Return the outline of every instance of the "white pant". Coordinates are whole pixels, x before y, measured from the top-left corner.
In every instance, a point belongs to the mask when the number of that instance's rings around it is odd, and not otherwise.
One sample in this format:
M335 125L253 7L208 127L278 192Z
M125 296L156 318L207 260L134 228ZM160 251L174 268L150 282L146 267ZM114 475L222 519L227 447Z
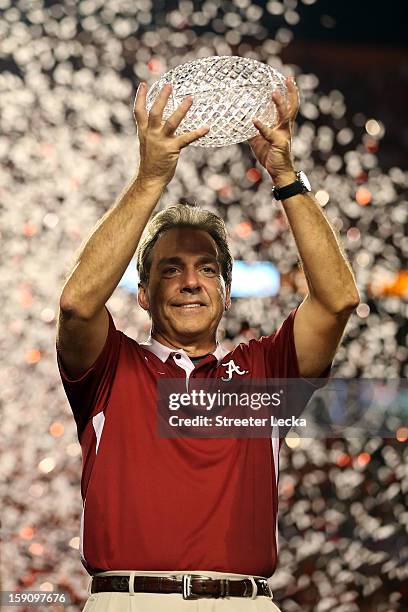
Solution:
M260 596L251 599L247 597L213 598L201 598L190 600L184 600L181 594L139 593L101 592L90 595L82 612L199 612L280 612L278 607L273 603L271 598ZM156 571L111 571L99 573L100 576L126 575L169 576L180 576L184 573L195 574L212 578L221 578L238 579L251 578L251 576L198 570L190 570L182 572L178 570L162 572ZM257 575L253 578L262 578ZM91 580L89 586L89 592Z

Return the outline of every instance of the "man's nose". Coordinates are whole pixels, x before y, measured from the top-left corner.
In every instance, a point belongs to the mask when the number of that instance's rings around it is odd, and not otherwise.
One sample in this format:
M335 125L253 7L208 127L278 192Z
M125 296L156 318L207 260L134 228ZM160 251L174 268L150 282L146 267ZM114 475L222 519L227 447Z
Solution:
M198 271L193 268L185 268L182 278L182 286L181 291L190 291L197 290L201 288L199 276Z

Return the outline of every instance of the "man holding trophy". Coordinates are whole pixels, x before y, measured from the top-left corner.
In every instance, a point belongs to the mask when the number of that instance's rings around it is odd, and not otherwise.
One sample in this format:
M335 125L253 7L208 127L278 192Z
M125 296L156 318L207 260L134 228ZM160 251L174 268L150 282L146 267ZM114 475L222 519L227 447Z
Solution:
M271 610L277 610L270 584L277 562L278 467L279 439L164 439L155 435L156 382L163 378L213 378L246 376L256 378L328 378L331 364L351 313L360 301L351 270L303 172L295 170L291 156L292 131L299 106L299 92L291 76L285 81L286 95L271 93L278 117L272 127L253 117L258 134L248 140L254 155L271 176L271 196L282 203L298 248L308 285L308 295L272 334L242 345L228 353L217 341L217 329L223 313L230 307L232 259L222 218L198 207L177 204L151 216L160 197L174 175L181 150L212 132L207 125L175 136L193 101L187 95L165 121L163 112L172 94L171 84L161 87L148 113L146 83L140 83L133 109L140 142L140 164L138 173L115 204L98 223L83 248L61 294L57 342L58 367L75 418L83 454L81 542L81 561L93 579L85 611ZM116 329L106 305L136 251L139 276L138 303L151 317L151 335L146 342L135 341Z

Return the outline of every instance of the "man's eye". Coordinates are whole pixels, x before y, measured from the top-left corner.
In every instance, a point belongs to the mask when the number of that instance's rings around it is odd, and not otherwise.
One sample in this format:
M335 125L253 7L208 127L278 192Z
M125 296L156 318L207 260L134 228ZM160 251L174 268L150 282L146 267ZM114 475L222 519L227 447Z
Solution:
M209 266L205 266L203 269L204 272L208 274L215 274L217 273L215 269L214 268Z
M163 274L173 274L177 272L177 268L175 267L168 267L163 270Z

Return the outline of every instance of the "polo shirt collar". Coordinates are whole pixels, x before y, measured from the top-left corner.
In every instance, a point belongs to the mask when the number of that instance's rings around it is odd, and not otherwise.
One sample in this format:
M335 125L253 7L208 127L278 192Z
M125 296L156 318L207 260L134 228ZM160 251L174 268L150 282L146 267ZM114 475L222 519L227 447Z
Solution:
M188 354L183 349L179 349L168 347L155 340L150 335L146 342L140 343L141 346L154 353L163 363L167 361L168 357L173 354L178 353L184 354L185 356L189 358ZM216 358L218 362L229 352L227 349L223 348L221 344L218 341L214 352L212 353Z

